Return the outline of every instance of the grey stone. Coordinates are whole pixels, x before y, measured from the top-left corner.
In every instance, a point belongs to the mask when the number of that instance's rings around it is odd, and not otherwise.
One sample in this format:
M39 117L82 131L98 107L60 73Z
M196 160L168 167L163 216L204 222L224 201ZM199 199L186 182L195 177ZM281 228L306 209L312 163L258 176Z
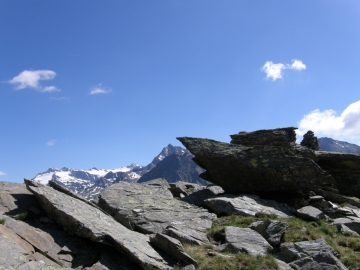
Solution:
M180 194L183 194L187 196L192 193L194 192L206 188L203 186L201 186L197 184L185 182L183 181L177 181L179 182L170 183L170 190L174 197L180 197Z
M131 229L144 233L161 233L165 230L167 226L172 225L181 230L194 235L201 234L203 235L202 239L206 239L206 230L210 228L213 219L217 217L206 210L176 199L174 199L170 191L163 188L156 188L142 184L121 182L111 186L99 195L99 206L110 214L123 225Z
M276 259L275 260L277 264L278 270L292 270L292 269L288 264L283 261Z
M282 222L277 220L272 221L268 219L264 221L258 221L253 223L248 227L256 231L260 234L273 246L277 246L279 245L284 234L286 229L288 228L288 224L286 222Z
M302 208L297 210L296 215L305 220L311 221L315 221L324 220L327 218L325 214L320 210L312 206L306 206Z
M251 255L258 256L256 255L264 256L273 250L272 246L258 233L248 228L241 228L229 226L225 226L225 242L230 244L225 244L225 250L232 252L245 252Z
M338 232L342 233L343 234L351 234L355 236L360 236L358 233L350 229L350 228L343 224L336 224L336 225Z
M157 187L166 189L170 189L170 185L167 180L166 180L162 178L157 178L155 179L141 183L144 185L148 185L153 187Z
M185 265L189 265L192 264L196 266L197 266L197 262L187 254L186 254L182 245L180 241L167 235L157 233L157 234L150 236L150 243L151 243L162 250L166 253L170 255L172 257L181 262Z
M59 257L58 253L61 251L61 247L57 244L51 235L45 232L35 228L22 221L15 220L10 218L6 218L4 225L30 244L37 250L41 252L42 254L46 254L49 259L58 264L67 266L68 267L72 267L68 260L63 260L63 258ZM71 258L70 262L73 260Z
M16 268L18 270L45 270L43 269L50 270L58 270L73 269L71 268L60 267L59 265L54 264L50 264L40 260L41 261L31 261L23 264Z
M320 239L309 241L304 241L296 242L294 243L294 247L300 252L307 254L309 256L321 252L329 252L333 254L335 256L339 256L339 255L325 240L320 238Z
M302 270L314 270L312 269L318 270L316 269L323 270L347 270L347 268L330 252L320 252L316 253L311 256L300 259L290 263L290 265L293 269Z
M298 250L294 245L294 243L285 243L281 245L279 251L275 254L276 258L277 258L284 262L289 263L293 261L297 260L301 258L307 257L308 255Z
M39 204L35 197L31 192L27 190L24 184L5 182L0 182L0 213L5 213L6 215L13 216L24 213L28 211L32 208L40 208Z
M293 141L282 140L284 143L268 145L269 139L264 144L259 142L264 136L260 133L253 137L255 138L252 144L245 144L241 142L234 143L234 136L232 144L224 143L208 139L182 137L176 138L196 157L192 160L207 171L199 175L204 179L222 187L225 192L233 194L243 193L261 195L263 194L276 196L280 193L298 193L298 194L312 190L318 194L318 190L326 190L337 194L336 181L330 174L319 167L309 155L316 157L312 150L299 147L293 147ZM281 137L287 137L286 134L294 132L294 128L289 132L282 130L264 132L268 134L276 132L287 133Z
M342 224L343 225L344 225L352 231L357 232L355 233L360 234L360 218L356 217L348 217L346 218L340 218L334 219L333 223L332 224L337 226Z
M269 215L274 214L280 217L287 217L291 215L291 208L284 204L280 204L272 200L267 200L261 199L255 195L234 195L226 194L214 198L206 199L205 204L217 214L225 214L229 215L233 214L245 216L255 216L260 213L268 214Z
M209 240L207 238L205 233L194 230L189 228L181 227L180 228L170 225L168 226L167 226L163 233L177 239L184 244L197 245L202 245L206 243L209 243Z
M0 225L0 248L1 252L0 261L0 266L6 269L12 269L10 268L16 269L20 265L25 263L33 259L33 255L35 252L34 248L31 245L21 238L11 230L3 225Z
M153 267L157 269L171 269L164 260L149 244L149 237L127 229L110 217L99 210L84 202L66 195L51 188L33 183L29 180L26 187L37 197L47 214L52 218L67 231L82 237L90 239L95 242L99 242L111 245L142 267Z

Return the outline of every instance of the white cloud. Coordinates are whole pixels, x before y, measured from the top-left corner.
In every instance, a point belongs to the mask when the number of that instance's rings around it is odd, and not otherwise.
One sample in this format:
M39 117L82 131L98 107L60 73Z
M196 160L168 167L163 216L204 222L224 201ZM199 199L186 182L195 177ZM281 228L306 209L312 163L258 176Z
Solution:
M110 93L112 90L109 88L103 87L102 84L98 84L97 86L94 86L90 88L90 95L99 94L103 94Z
M56 140L51 140L47 142L48 147L49 146L53 146L56 142Z
M56 74L54 71L48 70L25 70L21 72L21 73L10 80L7 82L13 85L15 90L21 90L19 89L29 88L37 90L43 92L50 92L59 91L58 87L52 86L41 86L39 82L43 80L51 80L55 78Z
M360 139L360 100L356 102L351 104L338 116L337 116L335 111L330 109L322 112L317 109L304 116L299 123L298 135L302 135L309 130L313 130L316 136L327 136L335 139L344 140L356 140Z
M292 65L288 64L278 63L276 64L271 61L266 61L262 68L262 69L266 74L266 79L267 79L271 78L273 82L274 81L278 79L281 79L283 75L283 70L290 69L292 69L300 71L304 69L306 69L306 65L300 60L292 60Z
M293 60L292 59L293 63L290 65L289 66L290 69L294 69L300 71L306 69L306 65L304 64L303 63L301 60L295 60L297 59Z
M4 176L7 175L5 172L0 171L0 176Z

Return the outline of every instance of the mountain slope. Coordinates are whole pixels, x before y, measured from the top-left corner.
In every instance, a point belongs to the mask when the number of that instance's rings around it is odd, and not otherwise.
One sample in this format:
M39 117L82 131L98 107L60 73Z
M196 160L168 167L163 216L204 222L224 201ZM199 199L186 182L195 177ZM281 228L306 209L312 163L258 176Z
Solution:
M148 181L157 178L164 178L170 183L181 181L194 183L202 185L207 185L206 181L199 177L199 174L205 171L197 165L195 163L192 159L194 157L187 150L184 154L175 153L166 157L160 162L152 169L148 172L143 175L138 181L139 183Z
M324 137L322 138L318 138L318 141L320 149L324 151L334 152L349 153L356 154L360 154L360 146L350 143L342 141L335 140L331 138Z

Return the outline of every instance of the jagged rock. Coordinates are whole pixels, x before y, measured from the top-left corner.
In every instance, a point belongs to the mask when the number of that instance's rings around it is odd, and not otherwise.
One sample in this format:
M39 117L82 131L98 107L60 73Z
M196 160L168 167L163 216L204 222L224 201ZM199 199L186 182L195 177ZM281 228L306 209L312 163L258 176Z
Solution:
M167 235L157 233L157 234L150 236L150 243L151 243L162 250L168 254L172 257L186 265L195 264L193 265L197 266L197 262L187 254L186 254L182 245L180 241Z
M360 236L358 233L350 229L350 228L343 224L336 224L336 225L338 232L342 233L343 234L351 234L355 236Z
M345 218L339 218L335 219L333 223L332 224L337 226L342 225L344 225L349 229L354 232L358 234L360 234L360 218L356 217L349 217Z
M47 213L53 219L67 231L82 237L90 239L95 242L110 244L119 251L127 256L143 268L149 267L153 267L157 269L171 269L164 260L149 244L149 237L127 229L107 215L95 208L81 201L66 195L46 186L37 185L31 181L27 181L27 188L36 196Z
M168 235L176 239L185 244L196 245L202 245L206 243L210 243L205 233L204 232L200 232L192 228L180 227L176 227L172 225L168 225L164 231L164 234Z
M284 204L280 204L272 200L267 200L261 199L255 195L234 195L226 194L214 198L206 199L205 204L217 214L225 214L229 215L233 214L245 216L255 216L262 213L270 215L274 214L280 217L287 217L292 214L291 212L291 208Z
M202 207L207 207L207 205L205 202L206 199L214 198L216 195L223 194L224 192L222 188L218 186L211 185L207 187L196 191L195 191L189 195L182 198L181 199L182 201L187 202L194 205Z
M72 267L68 260L64 260L57 254L61 251L61 247L55 242L51 235L43 231L36 229L24 222L15 220L10 218L5 218L4 225L30 244L38 251L45 255L54 263L67 266L68 267Z
M0 266L6 269L16 269L20 265L25 263L31 260L32 256L35 252L34 248L31 245L21 238L11 230L3 225L0 225L0 248L1 252L0 261Z
M339 254L323 239L316 239L318 240L306 241L296 242L295 241L294 246L298 251L307 255L310 256L319 252L329 252L335 256L339 256Z
M316 155L318 158L317 164L324 170L328 172L335 178L337 185L340 194L346 195L353 196L360 198L360 155L356 154L339 153L319 151L315 151Z
M202 239L207 239L205 234L206 230L210 228L215 215L210 213L206 210L175 199L169 190L162 188L156 188L142 184L121 182L113 185L100 194L99 199L99 206L113 216L117 220L125 226L143 233L161 233L170 225L176 226L179 230L191 235L203 235Z
M304 146L315 151L321 150L320 149L317 137L315 136L313 131L309 130L308 132L304 134L303 139L300 144L303 146Z
M25 185L16 183L4 182L0 182L0 214L3 213L10 216L15 216L27 212L31 208L40 208L39 204L35 197L31 192L27 190Z
M292 270L292 269L288 264L283 261L276 259L275 260L277 264L278 270Z
M170 189L171 188L169 182L163 178L155 178L157 179L150 180L143 183L143 184L148 185L154 187L162 188L166 189Z
M184 137L179 137L178 139L195 156L194 161L200 166L207 170L200 175L202 178L220 186L228 193L234 194L245 193L270 196L279 197L279 194L307 193L311 190L317 193L319 189L336 193L336 181L331 175L323 170L311 159L302 155L300 150L290 146L290 142L286 142L288 146L272 146L256 144L249 146L224 143L213 140L207 139Z
M323 198L323 196L317 195L315 196L311 196L308 201L310 205L316 208L322 209L331 207L330 203Z
M312 206L306 206L302 208L297 210L296 215L305 220L311 221L315 221L324 220L327 218L325 214L320 210Z
M264 256L273 250L272 246L258 233L248 228L241 228L229 226L225 226L225 244L221 245L216 248L219 251L225 251L234 253L243 252L255 256Z
M277 258L284 262L289 263L298 259L303 258L309 256L304 253L300 251L295 247L294 243L283 243L285 244L281 244L279 251L275 254L276 258Z
M206 187L195 184L190 183L181 181L177 181L179 182L171 183L170 184L170 190L174 197L180 197L180 194L187 196L192 193L205 188Z
M270 220L268 219L264 221L258 221L253 223L248 227L251 229L256 231L260 234L273 246L277 246L279 245L284 234L286 229L288 228L288 224L286 222L282 222L277 220Z
M290 265L293 269L300 270L318 270L316 269L323 270L347 270L347 268L330 252L321 252L314 254L311 256L300 259L290 263Z

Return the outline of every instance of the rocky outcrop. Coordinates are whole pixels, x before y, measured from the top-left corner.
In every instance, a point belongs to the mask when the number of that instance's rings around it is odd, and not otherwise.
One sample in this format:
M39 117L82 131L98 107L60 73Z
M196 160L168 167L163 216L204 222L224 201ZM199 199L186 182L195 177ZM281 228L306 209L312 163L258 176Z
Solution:
M311 149L296 147L291 147L295 144L294 137L294 128L281 129L255 132L248 134L240 133L236 135L232 135L232 144L224 143L213 140L207 139L184 137L176 138L195 156L194 161L207 171L200 175L202 178L220 186L228 193L236 194L239 193L245 193L262 195L266 194L268 196L272 194L277 198L280 194L299 193L303 194L312 191L325 190L336 194L336 181L330 174L319 167L309 156L314 155Z
M316 151L320 150L317 137L315 136L313 131L309 130L308 132L304 134L303 139L300 144L301 145L313 150Z
M354 196L360 198L360 155L355 154L339 153L319 151L315 151L316 155L318 158L317 164L323 169L330 173L335 179L340 194Z
M35 194L41 205L50 217L66 230L78 236L89 239L93 241L112 245L116 249L130 258L137 264L144 268L149 267L153 267L157 269L171 269L164 260L149 244L149 237L133 231L129 230L113 219L97 209L81 201L71 197L45 186L36 185L30 181L27 184L30 191Z
M297 210L296 215L305 220L312 221L317 221L324 220L327 218L325 214L320 210L312 206L306 206L299 209Z
M176 230L187 234L203 242L208 242L205 232L211 227L215 215L210 213L206 210L184 202L174 199L172 193L167 189L160 186L156 187L152 185L147 185L146 182L142 184L121 182L110 187L100 194L98 205L114 217L115 219L128 228L134 230L144 233L165 233L168 226L174 226Z

